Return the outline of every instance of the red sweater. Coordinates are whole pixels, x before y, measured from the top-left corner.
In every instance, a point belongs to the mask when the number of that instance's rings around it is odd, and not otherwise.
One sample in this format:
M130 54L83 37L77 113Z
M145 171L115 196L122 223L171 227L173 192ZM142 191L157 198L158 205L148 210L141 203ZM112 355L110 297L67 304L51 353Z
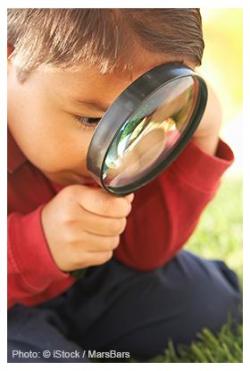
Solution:
M115 250L114 255L118 260L128 266L142 271L151 270L161 266L171 259L189 238L198 222L201 212L214 195L222 174L233 161L233 154L229 147L220 140L217 151L216 156L211 156L204 153L194 144L190 142L181 154L169 168L149 184L136 192L132 210L128 218L126 230L122 234L119 247ZM18 303L29 306L33 306L57 296L66 290L75 282L74 278L58 269L51 255L41 224L41 209L61 188L51 182L25 158L10 135L8 141L8 278L8 307Z

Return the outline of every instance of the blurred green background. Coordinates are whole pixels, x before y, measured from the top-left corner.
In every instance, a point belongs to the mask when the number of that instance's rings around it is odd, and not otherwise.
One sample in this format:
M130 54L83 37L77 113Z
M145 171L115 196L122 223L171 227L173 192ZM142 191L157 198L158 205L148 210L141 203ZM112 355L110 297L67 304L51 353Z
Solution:
M235 155L234 165L224 174L218 194L205 211L198 227L188 243L190 249L205 257L223 259L237 272L242 280L242 131L242 79L243 57L243 39L242 35L243 17L243 9L235 8L225 9L201 9L205 46L204 59L199 71L214 88L221 102L223 111L223 124L220 136L231 146Z

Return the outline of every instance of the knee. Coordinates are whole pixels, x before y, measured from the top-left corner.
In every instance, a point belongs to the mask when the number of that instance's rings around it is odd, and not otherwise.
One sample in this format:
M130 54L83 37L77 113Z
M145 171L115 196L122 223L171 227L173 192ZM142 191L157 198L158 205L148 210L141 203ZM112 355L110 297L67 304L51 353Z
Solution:
M189 342L193 340L198 332L200 332L203 328L207 328L216 333L220 330L223 325L230 321L235 324L241 322L241 295L237 282L236 275L223 263L224 271L219 270L212 275L208 274L199 280L195 279L189 281L185 287L185 310L183 318L183 328L186 329L185 340ZM235 275L234 280L229 278L229 276L232 278Z

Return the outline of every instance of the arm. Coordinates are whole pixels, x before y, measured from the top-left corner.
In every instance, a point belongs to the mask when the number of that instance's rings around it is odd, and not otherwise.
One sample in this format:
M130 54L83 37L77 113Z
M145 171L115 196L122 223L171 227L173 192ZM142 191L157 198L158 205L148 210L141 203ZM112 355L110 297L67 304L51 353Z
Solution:
M56 266L50 254L42 229L40 220L41 206L30 214L24 215L17 213L11 213L8 218L8 308L17 303L21 303L31 305L47 300L63 291L75 281L70 275L59 270Z

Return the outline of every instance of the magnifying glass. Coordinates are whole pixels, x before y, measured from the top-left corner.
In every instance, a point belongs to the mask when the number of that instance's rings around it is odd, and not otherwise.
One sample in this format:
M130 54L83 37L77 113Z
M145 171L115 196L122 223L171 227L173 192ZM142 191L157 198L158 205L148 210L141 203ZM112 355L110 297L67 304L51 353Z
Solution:
M110 193L122 196L134 192L151 181L171 164L184 148L191 138L201 119L207 103L207 89L205 81L191 69L181 64L165 64L156 67L142 75L129 86L113 103L100 121L94 133L87 156L87 166L90 173L97 183Z

